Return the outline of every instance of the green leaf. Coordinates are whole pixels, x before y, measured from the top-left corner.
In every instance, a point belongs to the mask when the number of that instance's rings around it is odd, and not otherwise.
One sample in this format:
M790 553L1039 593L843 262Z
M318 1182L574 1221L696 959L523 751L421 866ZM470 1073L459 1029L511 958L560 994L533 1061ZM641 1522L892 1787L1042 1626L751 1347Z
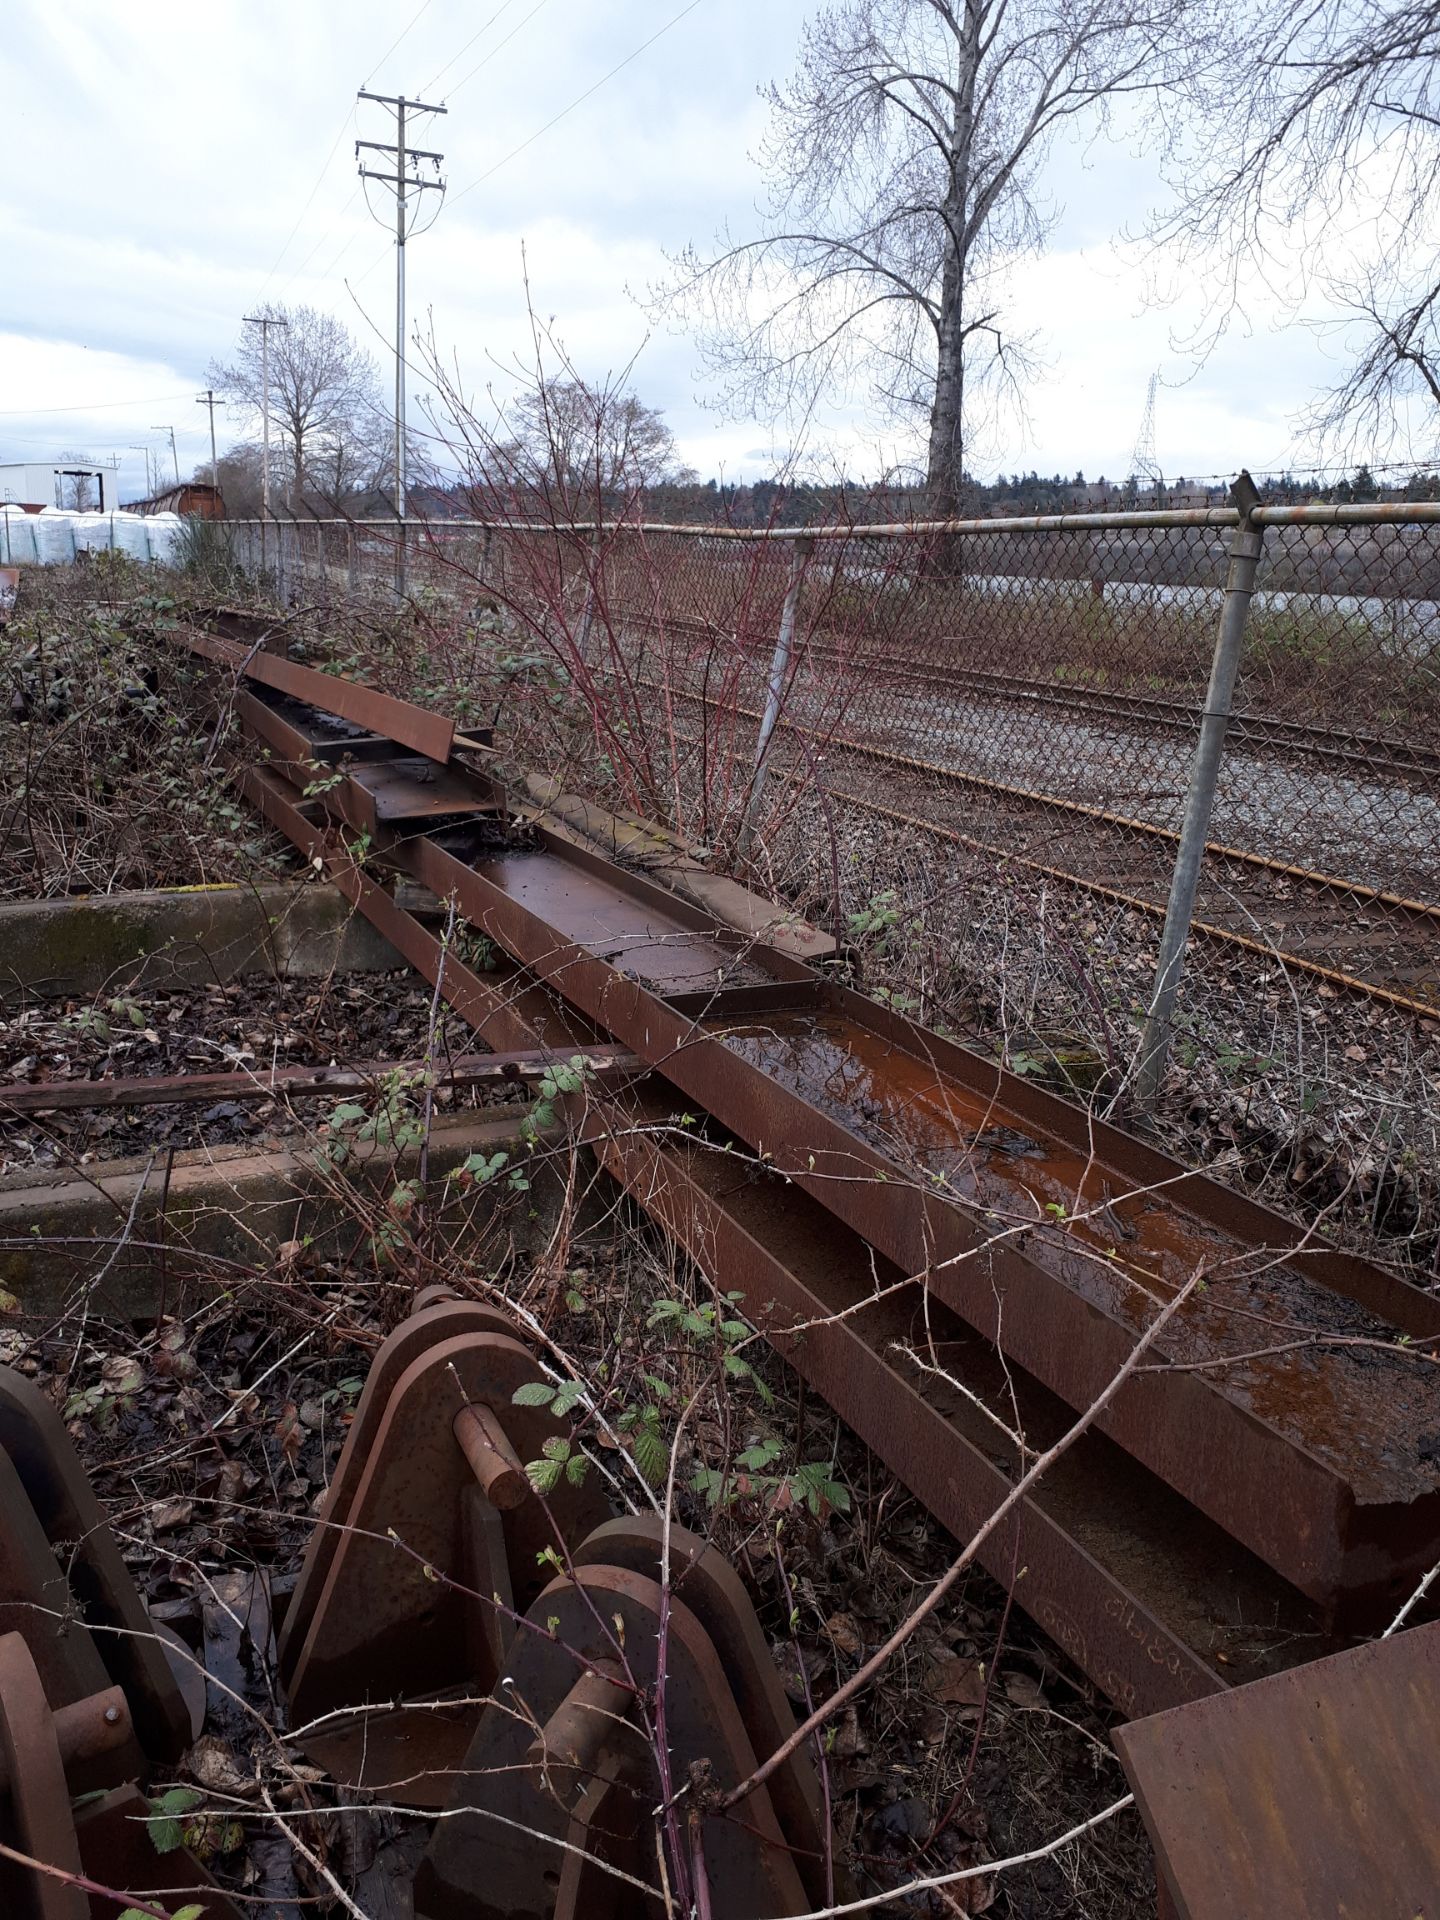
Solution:
M549 1406L554 1398L556 1391L550 1383L542 1380L526 1382L516 1389L512 1397L512 1405L533 1407Z
M201 1795L193 1790L177 1787L169 1790L151 1803L152 1815L146 1823L151 1841L157 1853L166 1854L177 1850L184 1844L184 1825L183 1816L199 1803Z
M543 1496L550 1493L556 1485L562 1472L562 1462L550 1459L542 1459L527 1463L526 1472L535 1491Z
M646 1481L653 1486L662 1485L667 1475L669 1463L669 1448L654 1426L643 1422L636 1428L633 1441L633 1451L637 1467Z
M571 1456L571 1446L569 1440L561 1436L550 1436L542 1443L542 1452L547 1460L564 1464Z
M583 1483L590 1464L589 1459L582 1453L576 1453L565 1464L565 1476L570 1485L577 1487Z
M579 1381L566 1381L555 1393L552 1410L558 1416L562 1417L569 1414L573 1407L583 1399L585 1390L584 1383Z

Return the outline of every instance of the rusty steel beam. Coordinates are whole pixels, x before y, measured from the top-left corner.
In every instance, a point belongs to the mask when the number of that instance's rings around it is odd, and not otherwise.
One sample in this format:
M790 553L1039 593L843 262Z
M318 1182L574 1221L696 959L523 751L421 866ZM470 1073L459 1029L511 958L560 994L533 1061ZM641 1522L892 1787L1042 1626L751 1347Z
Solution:
M452 720L353 681L301 665L286 658L211 635L183 625L167 632L163 637L215 663L371 733L385 737L443 765L449 759L455 730Z
M1383 1350L1394 1328L1421 1342L1440 1338L1440 1305L1082 1112L762 947L744 942L665 890L543 832L501 847L478 817L431 832L381 834L382 856L455 904L531 977L535 1017L559 995L575 1014L625 1045L869 1246L992 1341L1056 1403L1085 1408L1116 1371L1158 1303L1201 1266L1210 1291L1165 1333L1154 1368L1134 1375L1106 1413L1097 1447L1118 1441L1153 1499L1184 1497L1190 1537L1231 1544L1272 1619L1305 1592L1325 1608L1380 1603L1440 1546L1436 1488L1406 1436L1435 1396L1424 1359ZM1113 1538L1101 1574L1119 1589L1080 1632L1053 1611L1051 1631L1132 1712L1160 1689L1217 1684L1202 1621L1176 1632L1112 1570ZM1093 1592L1077 1520L1050 1589ZM634 1099L602 1094L600 1106L620 1133L634 1126ZM1336 1333L1372 1342L1363 1357L1305 1349ZM434 969L434 936L410 933L410 950ZM1184 1559L1177 1520L1162 1552ZM343 787L322 798L345 821ZM302 819L302 835L323 842L324 832ZM1186 1590L1205 1585L1187 1563ZM406 917L376 888L386 914Z
M895 1365L886 1348L913 1316L857 1315L855 1291L902 1280L834 1217L778 1179L747 1178L731 1158L700 1154L677 1136L670 1096L605 1086L586 1102L584 1129L602 1163L707 1270L734 1280L779 1350L957 1538L969 1538L1013 1484L995 1455L994 1434L957 1393L947 1408ZM1218 1690L1314 1643L1324 1626L1298 1595L1152 1477L1126 1469L1122 1455L1097 1436L1075 1453L1061 1500L1044 1488L988 1543L981 1562L1008 1587L1023 1568L1018 1601L1125 1713L1151 1712ZM425 976L434 980L442 943L416 921L410 945ZM1117 1556L1115 1513L1125 1513L1136 1544ZM1281 1653L1245 1628L1255 1618L1271 1622ZM1213 1662L1226 1630L1217 1621L1236 1629L1224 1665ZM292 806L285 817L303 830L307 825ZM1027 1402L1027 1427L1042 1417ZM814 1321L802 1337L784 1331Z
M483 976L465 965L412 915L397 907L391 895L362 871L334 828L318 825L305 815L303 796L274 772L238 764L231 768L241 793L311 861L318 860L332 882L433 986L443 976L444 997L483 1039L501 1049L524 1049L545 1045L571 1052L593 1046L603 1036L532 985L522 970L508 965Z
M734 951L672 902L662 916L626 872L538 851L463 859L423 834L396 846L394 857L508 952L912 1274L924 1272L937 1295L1075 1408L1089 1406L1119 1369L1156 1306L1203 1267L1208 1289L1168 1328L1158 1351L1178 1366L1132 1376L1102 1417L1105 1431L1309 1594L1334 1605L1385 1602L1440 1546L1440 1478L1416 1454L1417 1418L1440 1420L1440 1406L1415 1357L1330 1353L1322 1399L1310 1384L1311 1356L1296 1348L1240 1360L1275 1345L1275 1323L1302 1341L1338 1330L1375 1340L1440 1337L1440 1303L1331 1248L1301 1251L1302 1231L995 1066L838 987L811 985L808 1004L785 1013L785 988L802 995L804 967L756 949L744 961L769 979L771 1018L746 1018ZM710 973L716 985L679 1007L667 1001L690 971ZM1378 1388L1375 1365L1394 1376L1391 1394Z
M0 1089L0 1116L102 1108L322 1097L373 1090L382 1077L393 1074L425 1076L434 1091L463 1090L496 1083L531 1084L543 1078L559 1062L579 1056L587 1076L639 1070L638 1058L623 1049L592 1048L573 1054L534 1049L469 1056L438 1064L417 1060L363 1062L350 1066L294 1066L254 1072L195 1073L88 1080L76 1079L10 1086Z

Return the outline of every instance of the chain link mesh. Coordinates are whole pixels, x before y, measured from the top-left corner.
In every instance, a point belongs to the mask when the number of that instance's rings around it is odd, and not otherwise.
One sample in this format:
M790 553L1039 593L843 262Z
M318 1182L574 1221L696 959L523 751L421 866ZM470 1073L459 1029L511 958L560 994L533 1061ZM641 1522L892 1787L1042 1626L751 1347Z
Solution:
M762 537L701 529L542 527L436 522L407 530L406 590L475 621L468 680L471 718L489 703L517 756L612 794L723 853L747 832L775 840L809 793L827 809L936 829L994 860L1161 917L1167 902L1224 597L1233 515L1211 514L1190 525L1094 523ZM1406 1004L1440 1005L1440 526L1297 524L1268 526L1247 626L1195 912L1200 932L1284 953L1311 970L1362 980ZM395 526L304 522L266 528L264 566L296 601L383 590L396 571ZM244 565L259 570L261 528L233 532ZM749 812L757 743L772 723L756 810Z

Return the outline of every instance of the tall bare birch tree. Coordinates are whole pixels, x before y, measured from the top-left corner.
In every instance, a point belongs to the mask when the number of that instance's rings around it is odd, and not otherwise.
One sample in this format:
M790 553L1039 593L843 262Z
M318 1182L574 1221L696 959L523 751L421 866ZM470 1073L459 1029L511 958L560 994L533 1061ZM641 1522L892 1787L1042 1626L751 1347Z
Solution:
M955 512L961 495L966 444L979 395L1027 374L1026 341L1012 330L1006 307L1009 269L1041 248L1059 213L1037 189L1040 168L1058 131L1077 122L1098 130L1117 97L1152 92L1189 73L1208 40L1208 0L844 0L821 10L804 30L798 69L789 82L765 89L771 123L758 157L769 184L758 236L737 240L727 231L711 251L682 254L670 284L655 296L698 324L705 365L720 376L728 410L804 411L823 392L868 401L927 424L927 504L937 516Z

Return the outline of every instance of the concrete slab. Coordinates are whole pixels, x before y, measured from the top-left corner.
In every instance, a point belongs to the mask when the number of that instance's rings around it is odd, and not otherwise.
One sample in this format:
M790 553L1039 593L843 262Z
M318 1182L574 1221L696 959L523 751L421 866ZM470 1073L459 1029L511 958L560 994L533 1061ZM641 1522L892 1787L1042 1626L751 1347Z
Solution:
M351 1256L365 1234L337 1188L346 1182L379 1194L416 1172L416 1154L357 1146L340 1174L318 1160L312 1144L299 1140L264 1152L249 1144L176 1153L167 1175L165 1154L73 1170L34 1172L0 1178L0 1288L15 1298L22 1316L53 1316L89 1292L90 1310L111 1318L146 1318L158 1311L168 1268L168 1302L175 1306L186 1271L205 1273L202 1265L186 1261L188 1251L251 1267L263 1265L283 1243L310 1238L317 1259ZM434 1188L471 1153L507 1151L519 1162L528 1157L520 1129L527 1107L518 1103L495 1109L482 1118L472 1112L437 1117L430 1142L429 1175ZM514 1211L516 1239L538 1245L552 1223L561 1184L539 1175ZM493 1195L482 1188L452 1224L456 1234L480 1230L510 1196L499 1181ZM222 1266L187 1285L213 1291L231 1282Z
M256 973L296 977L322 977L333 971L377 971L404 967L405 961L332 885L316 881L265 885L208 887L128 892L86 898L0 902L0 1005L13 1005L32 994L91 996L113 985L137 983L154 988L221 982Z

